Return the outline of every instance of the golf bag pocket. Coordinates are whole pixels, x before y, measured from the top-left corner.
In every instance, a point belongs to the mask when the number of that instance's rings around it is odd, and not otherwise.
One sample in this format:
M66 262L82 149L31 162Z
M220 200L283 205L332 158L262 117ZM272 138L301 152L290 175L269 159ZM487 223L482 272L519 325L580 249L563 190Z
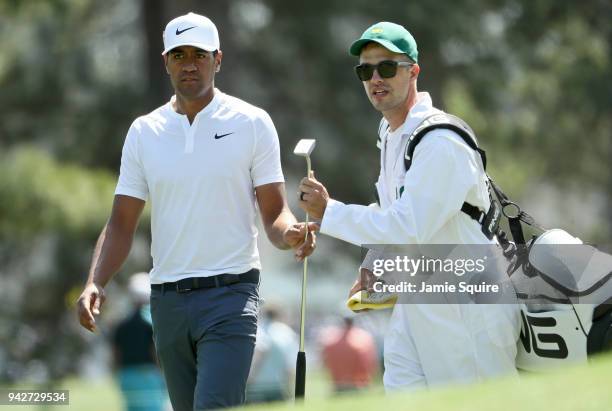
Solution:
M521 330L517 350L516 365L518 369L529 371L548 371L564 365L575 363L584 363L587 359L587 338L592 322L593 305L583 304L574 306L567 304L533 305L522 304L521 309Z

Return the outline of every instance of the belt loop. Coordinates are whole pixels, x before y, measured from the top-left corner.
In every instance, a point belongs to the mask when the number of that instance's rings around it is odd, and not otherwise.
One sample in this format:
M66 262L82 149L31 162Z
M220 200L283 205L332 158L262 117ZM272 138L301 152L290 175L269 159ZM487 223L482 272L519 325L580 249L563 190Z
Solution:
M161 286L161 292L162 296L164 295L166 290L165 283L162 283Z
M218 274L217 276L214 276L215 287L218 287L216 288L220 287L219 278Z
M194 279L193 277L193 287L191 288L195 289L198 289L199 287L199 277L195 277Z

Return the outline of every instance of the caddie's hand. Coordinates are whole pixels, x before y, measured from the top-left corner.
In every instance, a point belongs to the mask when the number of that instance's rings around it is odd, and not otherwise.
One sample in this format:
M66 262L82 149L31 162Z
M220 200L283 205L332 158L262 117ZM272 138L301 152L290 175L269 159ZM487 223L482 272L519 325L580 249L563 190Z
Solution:
M374 292L373 288L374 284L377 280L377 277L373 273L373 272L366 268L361 267L359 275L357 279L349 292L349 298L356 293L362 290L368 291L369 293Z
M320 225L311 221L306 228L306 223L297 223L287 228L283 235L285 242L291 246L295 251L295 257L297 261L301 261L306 257L312 254L316 247L316 236L315 232L319 230ZM306 235L308 228L308 238Z
M94 283L87 284L77 301L77 311L80 323L83 327L92 332L96 332L96 322L94 316L98 316L100 313L100 309L106 298L104 288L101 286Z
M303 178L300 183L298 193L300 207L312 217L320 220L323 216L329 200L329 195L324 185L314 178L314 172L312 172L310 177Z

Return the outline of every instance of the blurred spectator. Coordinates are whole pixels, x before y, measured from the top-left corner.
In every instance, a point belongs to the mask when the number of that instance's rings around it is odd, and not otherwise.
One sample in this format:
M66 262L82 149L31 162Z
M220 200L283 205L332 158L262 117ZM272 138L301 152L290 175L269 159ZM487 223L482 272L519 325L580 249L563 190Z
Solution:
M291 397L295 372L296 355L299 348L298 337L294 330L281 320L281 310L279 306L268 304L264 307L264 315L257 332L257 338L252 366L247 384L247 403L256 403L286 400Z
M378 361L376 347L373 337L370 333L354 325L351 317L345 316L343 320L344 324L342 327L329 327L324 330L320 339L322 347L322 360L331 375L336 393L358 390L365 388L371 383L373 376L378 372Z
M125 405L127 411L160 411L164 409L167 402L164 383L156 361L150 310L149 306L150 286L148 273L137 273L130 278L129 285L130 296L133 302L133 308L128 317L119 324L114 333L112 342L114 358L114 364Z

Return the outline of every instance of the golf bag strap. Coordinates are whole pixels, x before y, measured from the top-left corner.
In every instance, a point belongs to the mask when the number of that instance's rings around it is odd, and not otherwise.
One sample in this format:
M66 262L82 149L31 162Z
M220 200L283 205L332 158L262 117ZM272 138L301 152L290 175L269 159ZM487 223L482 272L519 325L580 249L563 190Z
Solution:
M480 222L484 219L485 213L477 207L470 204L466 202L464 202L460 210L469 216L473 219Z
M526 244L524 233L522 227L521 222L539 229L543 231L547 231L536 223L532 216L525 212L515 203L510 200L501 189L493 180L490 176L487 175L490 187L502 206L502 213L508 220L510 230L513 239L516 244ZM515 209L512 214L511 209Z
M489 212L486 213L479 208L468 203L464 202L460 210L477 222L482 225L486 220ZM490 209L490 211L493 206L493 201L491 201L492 206ZM490 230L495 234L494 230Z
M463 120L453 115L442 113L438 113L427 117L418 125L409 137L405 150L404 161L406 172L410 169L415 149L425 135L435 129L447 129L452 131L459 135L466 144L480 155L483 165L486 171L486 155L485 151L478 147L478 143L474 132ZM488 239L492 239L499 231L500 210L490 194L491 200L491 205L486 212L471 204L464 202L460 210L478 223L481 227L483 233Z
M407 171L411 167L412 159L416 147L424 136L429 132L435 129L448 129L458 134L468 146L479 153L485 170L486 170L486 154L484 150L480 149L474 132L463 120L453 115L442 113L438 113L426 117L415 129L409 137L405 152L404 161Z

